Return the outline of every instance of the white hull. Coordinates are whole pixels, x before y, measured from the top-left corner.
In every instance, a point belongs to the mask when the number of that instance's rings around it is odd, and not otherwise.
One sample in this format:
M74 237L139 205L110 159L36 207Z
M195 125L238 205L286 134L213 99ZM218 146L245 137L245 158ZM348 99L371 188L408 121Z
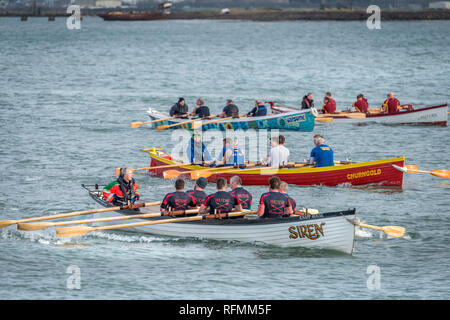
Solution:
M258 219L254 216L241 219L241 224L234 219L212 220L204 220L197 222L191 222L169 223L135 227L121 230L157 235L188 238L236 241L255 243L261 243L283 247L293 247L316 248L334 250L349 254L353 252L355 229L353 222L356 216L354 213L344 215L334 214L314 215L310 216L279 219L276 223L271 219ZM143 208L141 212L158 212L158 208ZM101 225L107 225L127 223L131 220L111 222ZM121 212L111 212L108 216L123 216ZM150 221L147 219L133 219L133 222ZM103 213L100 217L106 217Z
M349 123L353 124L366 123L374 122L372 123L393 124L418 124L441 125L447 125L448 113L448 106L446 104L441 106L418 109L411 111L403 111L397 114L389 115L370 115L365 118L347 118L335 116L333 118L332 124L339 123L344 124ZM326 123L316 122L319 124L328 124Z

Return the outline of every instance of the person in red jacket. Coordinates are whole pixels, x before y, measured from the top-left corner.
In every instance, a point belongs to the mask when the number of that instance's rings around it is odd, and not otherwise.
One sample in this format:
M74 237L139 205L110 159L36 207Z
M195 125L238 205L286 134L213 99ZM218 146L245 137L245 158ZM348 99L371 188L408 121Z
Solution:
M357 95L357 99L353 104L354 109L355 107L355 112L358 112L367 113L369 107L367 99L365 98L363 94L359 94Z
M140 195L137 184L133 177L133 171L131 167L125 167L121 168L119 177L114 181L104 187L103 192L103 198L114 205L127 205L133 203L140 199Z
M336 104L335 100L331 98L331 93L329 92L328 91L325 95L324 100L324 104L322 108L322 113L326 114L335 113L336 111Z
M399 113L400 108L401 110L401 105L398 99L395 98L393 92L391 92L387 95L387 99L384 102L382 106L384 113L389 114L394 114Z

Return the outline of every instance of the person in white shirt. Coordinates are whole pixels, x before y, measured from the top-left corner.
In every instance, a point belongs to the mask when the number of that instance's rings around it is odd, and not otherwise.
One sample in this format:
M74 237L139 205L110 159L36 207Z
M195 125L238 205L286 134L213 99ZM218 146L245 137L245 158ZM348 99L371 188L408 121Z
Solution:
M271 147L272 147L269 155L264 161L268 166L277 167L284 166L288 165L289 157L290 153L288 149L284 146L285 142L285 137L281 135L278 137L272 137L271 140Z

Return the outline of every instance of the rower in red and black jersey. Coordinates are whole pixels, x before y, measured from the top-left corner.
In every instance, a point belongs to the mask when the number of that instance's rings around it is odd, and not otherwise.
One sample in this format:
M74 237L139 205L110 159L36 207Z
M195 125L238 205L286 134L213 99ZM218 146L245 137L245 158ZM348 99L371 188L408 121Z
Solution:
M296 205L297 205L295 200L291 197L288 194L288 183L282 181L280 185L280 192L288 196L289 202L291 206L293 211L295 211Z
M289 201L289 197L280 192L280 187L281 181L278 177L274 176L269 179L269 192L262 194L261 197L257 213L259 217L266 218L280 218L290 216L293 212L292 207Z
M201 177L196 180L196 184L193 190L191 190L187 191L187 194L192 196L195 200L197 206L201 206L204 202L207 197L207 194L203 191L205 187L206 187L208 182L206 178L202 177Z
M233 176L230 180L230 182L232 190L229 194L236 196L239 200L243 209L251 209L252 197L251 193L246 190L242 187L242 181L240 177L238 176Z
M234 209L237 211L242 211L242 207L238 198L235 196L227 192L227 184L225 178L218 178L216 183L217 187L217 192L213 194L208 196L202 205L199 210L199 214L229 213Z
M196 207L196 203L194 198L190 195L184 192L184 188L185 184L183 179L177 179L175 183L175 187L176 191L167 194L164 198L161 204L160 208L161 212L168 211L184 211Z

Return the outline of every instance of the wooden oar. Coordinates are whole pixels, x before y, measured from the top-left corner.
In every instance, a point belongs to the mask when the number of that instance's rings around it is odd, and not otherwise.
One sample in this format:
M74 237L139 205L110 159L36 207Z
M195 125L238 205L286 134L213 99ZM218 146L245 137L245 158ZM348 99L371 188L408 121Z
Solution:
M171 215L175 215L174 216L183 214L198 213L198 208L196 209L182 211L164 212L151 213L131 215L126 215L115 217L92 219L79 220L56 222L45 222L23 223L18 223L18 230L31 231L39 230L50 227L77 224L81 224L99 222L104 222L124 220L133 219L152 218Z
M393 165L393 167L397 169L406 173L427 173L440 178L450 179L450 171L448 170L439 170L427 171L415 169L417 168L417 166L415 166L416 168L410 168L414 165L409 165L410 167L409 169L407 166L403 167L398 167L400 166Z
M163 130L174 127L179 126L186 124L188 124L196 121L200 121L202 119L200 118L194 118L196 119L191 119L191 120L178 123L177 123L170 125L164 125L158 126L157 125L156 130L159 130L157 131ZM218 115L211 115L207 117L204 119L208 119L216 117Z
M317 118L336 117L341 117L343 116L347 118L361 119L366 118L366 114L364 113L352 113L340 112L342 113L332 114L319 114Z
M268 170L281 169L278 167L261 167L255 168L243 169L235 168L231 167L231 168L219 172L209 171L205 171L200 173L199 176L207 178L215 174L220 173L239 173L247 171L256 170ZM184 172L187 173L189 172Z
M175 163L177 164L166 165L150 167L138 168L130 168L134 171L148 170L159 169L174 167L179 167L188 166L191 164L181 163ZM120 175L120 167L116 168L116 174L117 176Z
M221 118L217 120L210 121L202 123L198 122L193 124L192 127L194 129L198 129L205 125L211 124L233 119L235 117L224 117L226 118Z
M331 117L317 117L316 116L315 121L323 123L328 123L333 121L333 118Z
M145 122L135 121L137 122L131 122L130 124L130 128L137 128L145 124L148 124L156 122L170 120L176 118L178 118L174 116L172 117L165 118L153 120Z
M190 174L191 179L197 179L201 177L205 177L206 178L210 176L212 174L207 174L203 175L203 172L214 171L218 171L234 169L238 169L231 166L224 166L222 167L209 167L202 169L188 171L168 170L164 171L163 174L164 179L173 179L178 177L183 174ZM248 164L244 166L247 167L252 167L257 165L259 164Z
M144 226L151 225L180 222L193 221L197 221L205 219L225 218L230 217L242 216L248 214L252 214L257 212L257 210L250 210L248 211L237 212L233 212L222 214L215 214L187 217L171 219L158 220L154 221L133 223L117 225L98 227L94 227L80 226L70 227L56 228L56 235L59 237L71 237L80 236L88 233L94 231L117 229L123 228Z
M88 214L104 212L121 210L137 208L157 205L161 205L161 201L157 201L159 202L154 202L137 204L129 206L124 206L122 207L118 206L106 208L92 210L82 211L67 213L32 218L17 220L0 220L0 228L7 227L7 226L19 223L39 221L47 220L56 219Z
M364 228L368 228L376 230L379 230L384 232L388 235L394 237L402 237L404 234L406 230L404 227L396 226L384 226L382 227L374 226L362 223L357 224L356 225Z

